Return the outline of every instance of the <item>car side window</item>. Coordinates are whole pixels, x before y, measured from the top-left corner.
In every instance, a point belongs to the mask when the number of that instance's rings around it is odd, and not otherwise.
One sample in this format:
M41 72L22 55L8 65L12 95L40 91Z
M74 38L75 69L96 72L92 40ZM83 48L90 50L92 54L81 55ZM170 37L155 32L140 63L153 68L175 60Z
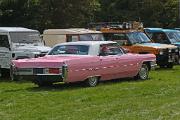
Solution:
M67 35L66 38L67 36L66 40L67 38L67 42L74 42L79 41L79 36L77 35Z
M120 45L128 45L129 43L128 39L125 33L113 33L109 34L106 34L104 35L107 41L108 40L115 41L116 42Z
M107 44L109 45L105 44L107 45L101 45L100 48L100 54L98 55L102 56L115 55L122 55L123 53L123 52L116 44L116 46L112 44Z
M8 40L8 36L6 35L0 35L0 47L3 47L10 48L10 45Z
M166 43L167 44L169 42L167 36L163 33L154 33L152 37L152 41L153 40L157 43Z

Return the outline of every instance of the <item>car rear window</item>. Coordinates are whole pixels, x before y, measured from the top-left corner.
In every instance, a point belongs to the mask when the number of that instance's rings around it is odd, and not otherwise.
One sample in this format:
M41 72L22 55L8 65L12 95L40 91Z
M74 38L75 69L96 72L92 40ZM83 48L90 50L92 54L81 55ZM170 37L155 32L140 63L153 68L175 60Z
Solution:
M89 50L89 46L85 45L59 45L61 46L57 46L50 51L49 55L60 55L65 54L80 55L88 55Z

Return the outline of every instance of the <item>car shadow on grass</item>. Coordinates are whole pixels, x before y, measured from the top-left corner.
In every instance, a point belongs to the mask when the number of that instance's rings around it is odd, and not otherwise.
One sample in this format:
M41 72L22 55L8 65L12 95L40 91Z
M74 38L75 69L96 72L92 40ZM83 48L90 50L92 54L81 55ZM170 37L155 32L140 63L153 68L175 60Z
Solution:
M154 70L157 71L177 71L179 69L176 67L180 65L177 65L172 68L165 68L167 67L163 68L158 67Z
M35 87L27 88L28 91L32 92L47 91L64 91L75 90L87 88L94 89L92 88L97 88L98 86L102 87L100 86L111 86L111 85L123 83L128 82L143 82L143 80L136 80L132 78L125 78L121 79L117 79L105 81L101 81L96 87L89 87L84 84L84 82L68 83L69 84L65 83L67 84L62 83L52 84L54 85L43 87L38 87L36 84ZM150 80L149 78L148 80Z

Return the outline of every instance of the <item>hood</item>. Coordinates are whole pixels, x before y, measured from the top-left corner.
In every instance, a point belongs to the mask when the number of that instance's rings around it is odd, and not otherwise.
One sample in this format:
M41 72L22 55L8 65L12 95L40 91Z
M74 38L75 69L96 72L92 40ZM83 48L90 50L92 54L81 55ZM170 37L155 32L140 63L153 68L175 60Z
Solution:
M62 66L63 64L69 62L67 61L74 60L79 61L79 59L84 58L88 58L88 60L90 56L81 55L80 57L80 55L76 55L60 56L61 55L57 56L47 55L46 56L37 58L25 59L13 60L12 63L18 68L57 68L58 66Z
M51 48L43 45L42 46L30 45L25 45L21 46L18 46L14 48L14 50L19 51L24 51L37 52L41 52L46 53L51 50Z
M168 49L173 49L178 48L176 46L167 44L153 43L141 43L143 44L138 44L139 46L152 47L158 49L165 49L170 48Z

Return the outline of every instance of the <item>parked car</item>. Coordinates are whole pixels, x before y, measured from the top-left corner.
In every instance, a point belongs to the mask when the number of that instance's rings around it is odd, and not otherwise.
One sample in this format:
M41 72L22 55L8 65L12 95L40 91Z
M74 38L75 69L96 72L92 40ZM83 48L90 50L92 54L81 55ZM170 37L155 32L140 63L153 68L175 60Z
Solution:
M57 82L72 83L70 82L84 81L89 86L96 86L99 81L108 80L119 78L130 77L136 77L144 80L148 78L148 72L156 66L156 60L155 55L151 54L130 54L132 53L125 54L122 49L120 49L116 42L108 41L81 41L77 42L72 42L60 44L56 45L46 56L38 58L24 59L17 60L13 60L11 66L11 79L16 80L21 77L31 76L33 82L39 86L48 85Z
M50 29L44 30L43 35L43 40L47 46L53 47L55 45L61 43L68 42L85 41L104 41L104 38L101 32L100 31L92 30L81 28L70 28L68 29Z
M174 45L178 47L178 49L175 49L177 50L173 52L176 54L176 63L180 64L180 31L178 30L169 29L155 28L146 28L144 29L146 34L156 43L169 44L170 44Z
M97 28L99 28L97 30L101 31L103 34L105 38L105 40L115 41L116 42L128 51L132 53L146 54L149 53L154 54L156 55L157 63L160 67L165 68L173 68L176 58L178 49L176 46L172 45L156 43L152 43L154 42L150 40L144 32L143 26L142 25L144 24L135 22L131 23L122 23L124 24L118 23L98 23L97 26L99 27L96 27L96 24L93 24L92 29Z
M19 27L0 27L0 76L2 71L2 75L7 74L7 72L10 68L10 64L11 60L16 59L30 58L35 57L44 56L51 48L43 45L45 44L43 43L41 37L40 39L40 35L39 31L25 28Z

